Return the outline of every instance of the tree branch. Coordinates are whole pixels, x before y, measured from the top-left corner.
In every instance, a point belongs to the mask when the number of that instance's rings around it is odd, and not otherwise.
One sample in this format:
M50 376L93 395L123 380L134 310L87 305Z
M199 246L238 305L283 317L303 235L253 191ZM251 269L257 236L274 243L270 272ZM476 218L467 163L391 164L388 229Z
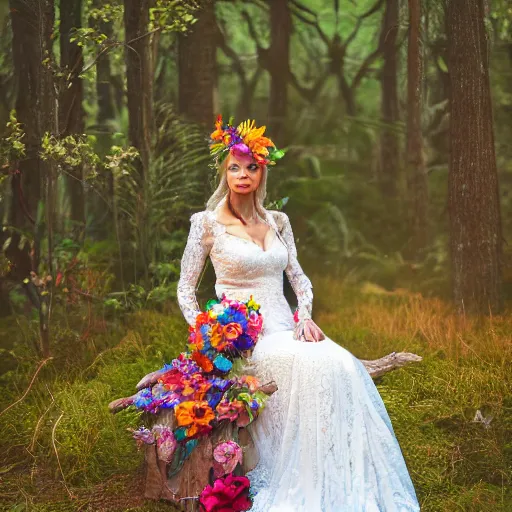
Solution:
M370 16L379 10L383 4L384 0L377 0L377 2L367 11L361 15L357 17L357 21L353 30L347 39L344 46L346 48L353 40L355 38L364 19Z
M292 14L304 23L305 23L314 27L318 33L323 42L329 47L330 41L326 34L322 30L318 22L317 14L311 10L301 4L296 0L291 0L291 5L302 11L306 12L314 17L314 21L308 19L302 14L301 14L295 10L291 10Z
M376 50L366 57L355 76L350 87L353 91L359 87L361 81L364 77L370 67L373 63L379 56L382 50L383 49L379 46Z

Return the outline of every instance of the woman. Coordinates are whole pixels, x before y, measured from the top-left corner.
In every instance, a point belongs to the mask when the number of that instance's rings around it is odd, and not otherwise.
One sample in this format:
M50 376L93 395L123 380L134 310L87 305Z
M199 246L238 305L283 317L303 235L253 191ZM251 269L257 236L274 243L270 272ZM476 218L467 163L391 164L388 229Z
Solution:
M278 388L259 418L248 427L260 457L257 466L247 475L256 494L252 511L261 512L414 512L420 509L414 488L384 404L369 374L359 359L327 337L311 318L313 296L311 283L299 264L290 221L285 213L267 210L262 206L266 194L267 166L283 155L263 133L265 128L255 128L253 123L246 122L235 128L231 123L224 124L219 116L212 137L211 149L220 170L220 184L208 202L206 210L192 215L190 232L183 256L178 291L178 301L187 322L193 326L200 309L195 296L195 289L206 259L209 254L216 273L215 293L243 301L252 294L261 307L264 322L263 332L251 357L261 382L276 381ZM283 294L283 270L298 298L298 308L294 316Z

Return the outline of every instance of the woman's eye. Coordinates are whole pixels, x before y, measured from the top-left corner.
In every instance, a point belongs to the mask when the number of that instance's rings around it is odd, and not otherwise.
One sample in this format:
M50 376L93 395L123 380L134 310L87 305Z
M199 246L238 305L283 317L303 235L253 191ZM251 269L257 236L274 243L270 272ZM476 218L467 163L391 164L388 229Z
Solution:
M251 171L255 171L259 169L260 168L256 165L251 165L247 168Z

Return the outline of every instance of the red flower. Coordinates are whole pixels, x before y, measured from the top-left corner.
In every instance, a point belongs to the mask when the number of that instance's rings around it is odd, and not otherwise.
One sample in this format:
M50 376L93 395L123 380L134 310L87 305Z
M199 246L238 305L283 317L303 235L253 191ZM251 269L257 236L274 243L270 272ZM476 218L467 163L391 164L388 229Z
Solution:
M193 352L191 357L193 361L194 361L207 373L212 371L213 369L213 364L212 362L207 356L196 350L196 351Z
M249 510L252 505L248 495L249 493L250 483L248 477L235 477L230 472L226 477L215 480L213 487L208 485L202 490L199 500L202 512L241 512Z

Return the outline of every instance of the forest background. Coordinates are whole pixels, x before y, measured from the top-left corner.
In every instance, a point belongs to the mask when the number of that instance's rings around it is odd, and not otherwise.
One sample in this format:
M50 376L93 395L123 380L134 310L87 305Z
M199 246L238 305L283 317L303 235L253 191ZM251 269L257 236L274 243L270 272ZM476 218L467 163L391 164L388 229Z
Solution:
M138 426L140 416L131 410L112 416L106 406L112 399L132 394L139 377L169 361L185 347L187 329L175 302L179 265L192 213L202 209L215 184L206 142L217 113L267 125L269 136L288 153L270 173L268 207L285 210L291 219L301 263L315 285L314 317L327 334L361 358L374 359L395 350L421 354L423 361L375 379L391 417L424 511L512 511L512 388L511 381L512 327L509 315L512 283L510 238L512 234L512 9L505 0L210 0L196 2L177 0L3 0L0 4L0 220L0 379L4 391L0 399L0 504L3 510L172 510L171 504L145 502L142 495L142 459L125 428ZM202 303L212 296L213 270L209 265L198 290Z

